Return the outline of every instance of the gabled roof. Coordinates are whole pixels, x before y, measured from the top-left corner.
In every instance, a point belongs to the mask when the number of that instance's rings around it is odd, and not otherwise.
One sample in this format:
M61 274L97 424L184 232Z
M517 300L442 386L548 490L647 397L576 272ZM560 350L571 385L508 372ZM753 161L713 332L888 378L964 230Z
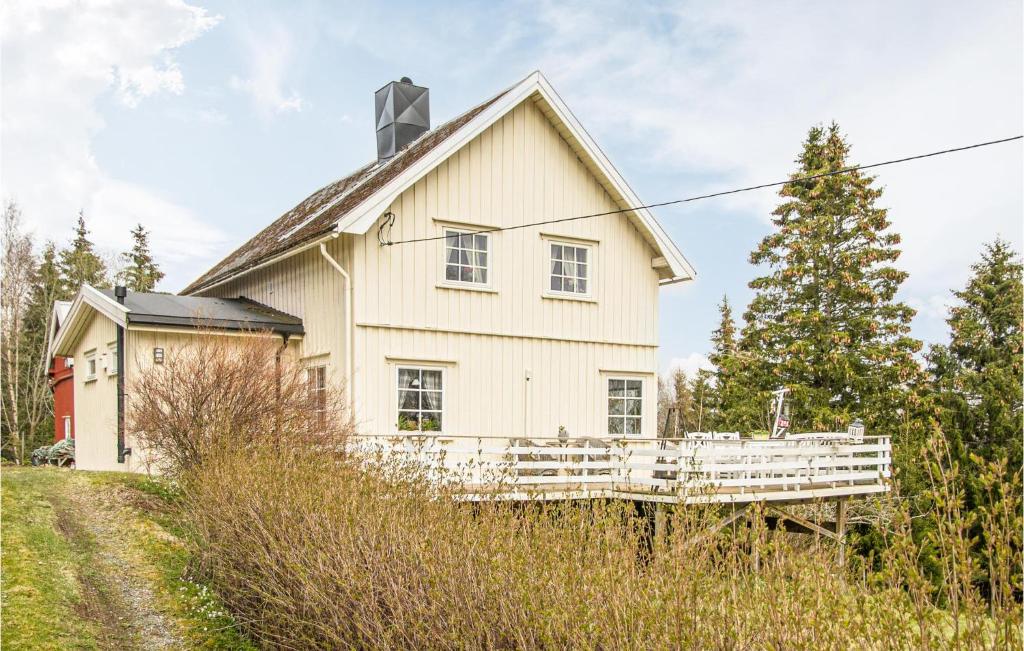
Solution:
M456 118L428 132L388 161L366 165L350 175L319 190L248 241L183 290L181 294L191 294L224 282L250 269L297 252L322 238L342 233L364 234L375 223L397 197L440 163L525 100L532 100L537 104L622 209L643 204L557 94L543 75L538 71ZM663 259L666 270L662 283L693 279L696 273L649 209L639 209L624 213Z
M53 345L55 341L57 333L64 323L72 305L72 301L55 301L52 310L47 338L46 361L47 367L53 359Z
M123 305L116 301L112 289L101 290L85 285L70 305L66 317L51 346L52 354L70 355L74 345L88 324L91 315L96 311L123 327L139 325L196 328L236 331L268 331L290 335L302 335L304 331L301 319L245 298L226 299L207 297L193 297L154 293L128 292Z

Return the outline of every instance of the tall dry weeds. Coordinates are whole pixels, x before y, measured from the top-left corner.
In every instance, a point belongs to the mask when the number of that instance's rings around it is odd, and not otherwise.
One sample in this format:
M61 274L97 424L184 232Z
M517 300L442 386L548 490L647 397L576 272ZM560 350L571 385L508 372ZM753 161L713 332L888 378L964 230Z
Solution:
M182 474L183 500L197 571L205 576L251 637L267 648L494 649L625 649L674 648L761 649L1020 648L1020 487L989 482L992 498L982 516L987 546L981 561L964 559L976 542L953 540L964 525L955 473L934 444L930 449L934 535L915 542L906 500L883 498L885 549L881 572L839 567L834 544L769 529L759 510L712 536L705 533L730 507L688 507L663 510L667 525L653 536L654 507L623 501L469 503L457 500L457 477L440 483L421 469L389 458L342 454L311 444L301 428L258 429L245 445L202 445L201 459ZM920 568L924 548L934 546L951 584L936 589ZM994 598L984 607L969 563L985 562ZM254 418L255 426L267 428L268 418Z

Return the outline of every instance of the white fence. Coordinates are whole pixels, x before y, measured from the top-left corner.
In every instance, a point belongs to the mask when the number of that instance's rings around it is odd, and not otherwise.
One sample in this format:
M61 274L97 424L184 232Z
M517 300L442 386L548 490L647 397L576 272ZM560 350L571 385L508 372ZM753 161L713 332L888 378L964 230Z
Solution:
M358 436L357 446L363 450L421 464L438 477L457 478L467 499L555 499L597 497L620 497L639 500L692 503L707 502L799 501L886 492L891 464L891 445L889 437L865 437L859 441L837 434L779 440L655 439L623 438L534 439L429 435L401 436Z

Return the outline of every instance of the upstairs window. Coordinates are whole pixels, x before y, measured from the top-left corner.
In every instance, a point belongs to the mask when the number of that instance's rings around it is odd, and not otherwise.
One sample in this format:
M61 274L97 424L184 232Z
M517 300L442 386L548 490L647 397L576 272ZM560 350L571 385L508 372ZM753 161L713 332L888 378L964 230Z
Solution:
M442 369L398 367L398 431L440 432L442 428L443 414L443 373Z
M97 364L96 351L92 350L85 353L86 369L86 375L85 377L86 381L95 380L97 375Z
M451 229L445 229L445 249L446 253L445 282L466 283L485 285L489 283L489 234L462 231Z
M322 365L307 368L307 383L310 400L310 404L314 414L317 426L321 429L325 428L326 424L327 391L326 378L326 367Z
M549 288L551 292L556 293L575 295L588 295L590 291L589 271L591 262L589 252L589 247L573 245L562 243L550 243L550 277Z
M609 378L608 383L608 434L613 435L621 435L628 436L641 434L642 410L642 381L638 379L625 379Z

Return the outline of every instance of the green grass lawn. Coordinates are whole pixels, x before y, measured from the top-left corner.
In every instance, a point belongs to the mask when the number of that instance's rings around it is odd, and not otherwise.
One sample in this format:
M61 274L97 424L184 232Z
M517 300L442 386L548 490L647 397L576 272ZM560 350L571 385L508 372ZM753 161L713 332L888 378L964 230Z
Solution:
M2 467L2 576L0 580L0 632L4 649L86 649L177 648L246 649L253 648L239 633L236 625L205 586L188 577L189 556L181 538L173 489L164 483L139 476L116 473L90 473L52 468Z

